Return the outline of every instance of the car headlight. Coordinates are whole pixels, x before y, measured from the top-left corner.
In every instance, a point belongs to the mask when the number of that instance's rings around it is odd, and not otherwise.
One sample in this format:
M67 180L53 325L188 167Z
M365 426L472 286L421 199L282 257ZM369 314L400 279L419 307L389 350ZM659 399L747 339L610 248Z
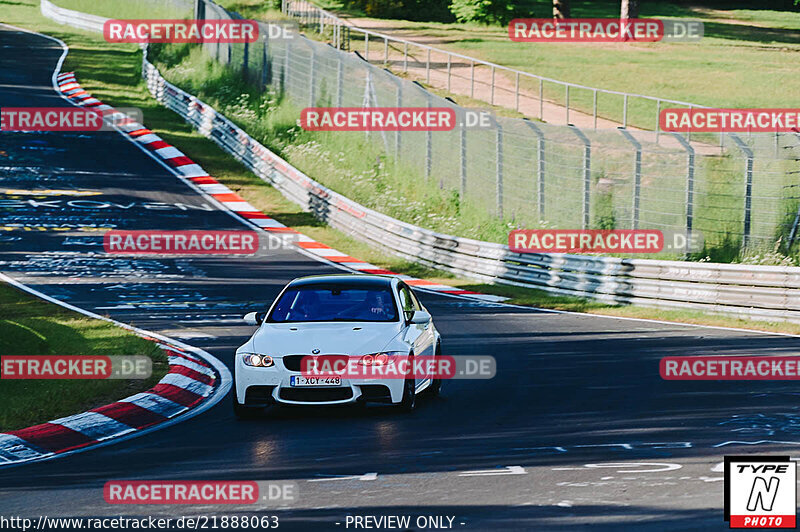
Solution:
M368 354L361 357L359 363L364 366L382 366L393 363L392 355L394 355L394 352L382 352L380 353Z
M274 361L272 357L268 355L250 353L246 353L242 355L243 364L254 367L270 367L274 365Z

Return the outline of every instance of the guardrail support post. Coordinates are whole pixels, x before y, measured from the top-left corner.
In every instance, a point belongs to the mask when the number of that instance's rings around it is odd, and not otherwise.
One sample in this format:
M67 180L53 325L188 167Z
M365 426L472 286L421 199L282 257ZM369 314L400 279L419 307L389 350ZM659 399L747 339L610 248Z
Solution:
M693 194L694 184L695 162L695 150L687 140L681 135L677 133L671 133L679 142L683 146L687 153L687 169L686 192L685 201L686 199L686 237L689 243L693 227Z
M504 216L503 207L503 131L502 126L498 123L496 123L497 132L496 135L496 193L497 215L501 220Z
M536 185L538 210L539 220L544 222L545 218L545 138L543 133L539 127L531 121L524 119L526 124L534 131L538 138L538 159Z
M591 144L589 140L581 130L569 123L568 126L579 138L582 142L584 146L583 167L583 187L582 210L582 229L588 229L591 222L590 216L591 198Z
M642 146L628 131L623 128L618 128L620 132L633 146L635 151L634 164L633 201L632 199L632 229L638 229L639 222L640 206L641 177L642 157Z
M751 224L752 188L753 172L753 152L737 135L729 134L730 138L734 141L746 157L744 178L745 176L744 199L743 228L743 234L742 249L746 248L750 242Z

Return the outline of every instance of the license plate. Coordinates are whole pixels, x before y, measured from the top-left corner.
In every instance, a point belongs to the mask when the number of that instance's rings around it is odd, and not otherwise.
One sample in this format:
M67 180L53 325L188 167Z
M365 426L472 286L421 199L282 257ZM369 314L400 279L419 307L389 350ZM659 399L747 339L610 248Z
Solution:
M313 387L318 386L322 387L327 386L341 386L341 377L338 376L334 377L316 377L294 376L290 376L290 386L295 387Z

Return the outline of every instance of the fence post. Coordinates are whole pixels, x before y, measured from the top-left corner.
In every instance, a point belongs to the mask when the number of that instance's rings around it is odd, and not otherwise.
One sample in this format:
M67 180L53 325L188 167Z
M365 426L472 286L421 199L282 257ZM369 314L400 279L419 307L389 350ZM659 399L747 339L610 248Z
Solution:
M244 43L242 69L245 79L247 79L249 74L249 44L246 40Z
M408 72L408 41L404 41L404 72Z
M502 220L504 215L503 210L503 130L500 123L496 123L497 132L496 135L496 192L497 216Z
M337 107L342 107L343 87L343 63L342 54L337 54L338 61L337 68L337 90L336 103Z
M565 107L566 119L565 124L569 125L570 123L570 118L569 114L570 108L570 87L567 83L565 86Z
M657 101L656 125L655 129L656 135L656 144L660 143L659 142L660 130L660 119L661 101L659 98Z
M620 132L633 146L635 150L634 165L634 178L633 189L632 212L632 229L638 229L639 224L640 204L641 180L642 156L642 146L628 131L623 128L618 128Z
M471 69L470 73L471 79L471 84L470 97L474 99L474 85L475 77L474 75L475 65L474 61L471 61Z
M543 133L537 125L528 119L524 119L526 124L534 131L538 138L538 163L536 185L539 220L542 221L546 219L545 216L545 138Z
M460 170L461 183L460 192L462 202L465 198L467 189L467 134L465 122L462 119L460 126L460 163L461 167Z
M491 97L490 101L491 105L494 105L495 85L495 74L496 70L494 65L492 65L491 70Z
M281 89L284 94L288 94L288 88L290 80L290 63L291 45L292 39L284 39L285 45L285 52L284 63L283 76L284 80Z
M369 62L369 35L368 33L364 33L365 37L365 53L364 57L368 64Z
M538 119L543 120L543 80L540 76L539 81L539 115Z
M430 69L431 49L429 48L427 49L426 70L426 83L430 84Z
M451 88L451 56L448 52L447 59L447 91L450 92Z
M746 158L745 165L745 184L744 191L745 195L744 202L743 237L742 247L746 248L750 242L751 224L752 185L753 173L753 151L736 135L730 133L730 137L744 154Z
M388 65L388 37L384 36L384 65Z
M316 75L315 66L315 52L313 47L311 47L310 67L309 102L309 107L314 107Z
M519 111L519 98L520 78L520 74L517 70L516 74L515 83L515 111Z
M261 66L261 85L262 91L266 88L269 79L271 85L271 76L268 72L268 65L270 64L268 59L269 41L266 34L263 39L262 57Z
M695 150L691 145L684 137L677 133L671 133L679 142L687 152L687 170L686 193L686 238L688 243L691 236L693 225L693 194L694 184L695 162Z
M582 142L584 146L583 169L584 176L583 183L582 214L582 229L586 229L590 226L591 188L591 144L589 140L581 130L569 123L568 126L579 138Z
M627 124L628 102L628 94L626 93L624 94L623 107L623 128L627 128Z
M593 129L597 131L598 111L598 93L597 89L593 89Z

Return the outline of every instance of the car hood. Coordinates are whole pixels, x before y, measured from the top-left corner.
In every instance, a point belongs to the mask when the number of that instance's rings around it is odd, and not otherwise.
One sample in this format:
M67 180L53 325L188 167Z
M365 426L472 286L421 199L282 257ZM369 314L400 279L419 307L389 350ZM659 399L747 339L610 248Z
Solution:
M320 323L294 323L286 324L266 323L261 326L246 344L240 348L239 352L253 352L279 357L291 354L310 354L315 349L320 349L319 354L345 354L357 356L382 351L397 337L402 331L401 322L378 323L352 322L322 322Z

